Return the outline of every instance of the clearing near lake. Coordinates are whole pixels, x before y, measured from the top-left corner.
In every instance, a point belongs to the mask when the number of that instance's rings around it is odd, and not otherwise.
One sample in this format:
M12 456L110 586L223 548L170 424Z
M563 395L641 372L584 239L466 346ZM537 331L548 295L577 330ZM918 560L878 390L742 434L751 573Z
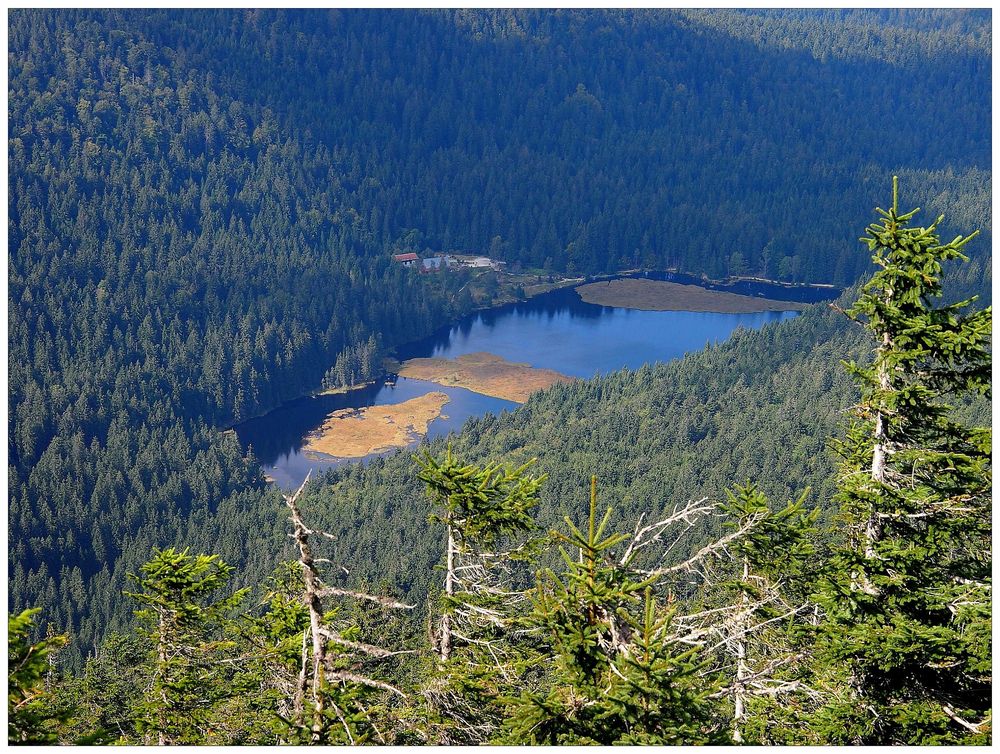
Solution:
M352 408L335 411L329 415L322 427L308 436L303 450L307 453L320 453L338 458L360 458L395 448L405 447L426 434L430 423L441 416L443 407L451 399L443 392L432 392L397 404L371 406L358 409Z
M405 361L398 372L400 376L431 381L441 385L461 387L481 394L519 403L525 402L530 394L560 382L570 382L574 379L553 370L532 367L528 364L511 362L499 356L484 351L459 356L455 359L433 358L418 358Z
M628 278L592 283L578 287L576 291L585 302L607 306L654 311L678 311L728 313L747 313L773 311L799 311L807 306L798 302L780 301L706 289L699 286L639 278Z

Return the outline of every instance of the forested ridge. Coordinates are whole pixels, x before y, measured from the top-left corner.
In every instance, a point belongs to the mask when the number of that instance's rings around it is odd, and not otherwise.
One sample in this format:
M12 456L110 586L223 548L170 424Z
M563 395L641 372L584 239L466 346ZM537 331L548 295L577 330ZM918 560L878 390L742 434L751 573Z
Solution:
M455 278L415 275L391 263L391 253L413 249L476 251L524 266L578 274L641 267L849 284L869 266L856 244L857 228L897 171L912 202L948 215L946 230L980 228L958 287L980 292L990 277L989 17L973 12L833 15L636 12L297 12L32 10L9 14L9 608L44 607L40 622L74 639L58 656L65 669L80 668L111 630L133 626L133 605L121 592L156 546L222 554L240 584L259 584L279 560L291 557L280 500L224 427L318 386L324 375L377 338L378 350L421 336L470 308ZM620 501L617 520L626 528L639 510L709 495L750 477L778 501L812 484L812 500L831 518L832 460L822 450L852 392L836 364L859 343L833 313L816 312L683 360L545 392L517 412L472 422L453 445L464 459L529 459L549 476L538 520L546 527L579 510L589 474L599 475L603 499ZM371 589L390 586L421 599L437 584L427 509L408 454L336 473L307 494L308 512L338 536L337 551Z
M847 284L864 266L844 249L854 240L844 232L850 219L870 210L878 190L898 169L951 170L967 184L981 182L990 165L989 142L989 20L984 14L947 15L918 18L932 28L895 37L881 14L860 15L851 26L821 15L802 14L796 22L826 52L823 60L803 50L748 43L732 30L756 27L782 37L788 19L781 14L744 18L710 14L711 24L691 12L542 12L497 12L273 14L183 14L130 18L132 25L214 72L220 87L266 104L294 127L343 152L373 227L392 233L414 228L432 248L487 249L507 260L580 272L671 266L718 277L744 268L765 277ZM882 112L908 114L894 123L892 164L884 164ZM799 218L821 205L825 217L814 218L807 235ZM914 195L924 205L936 198L919 188ZM877 62L859 54L868 49L883 51ZM956 35L954 25L970 26L976 34ZM913 76L920 87L901 85Z
M518 411L469 423L458 439L352 467L283 497L294 545L281 554L291 561L235 590L233 567L217 556L156 549L125 592L138 609L139 629L111 636L79 675L52 672L65 635L30 642L31 611L10 618L10 741L189 744L359 743L406 744L988 743L991 737L990 552L991 433L989 428L991 309L970 309L969 301L939 306L941 261L960 257L964 238L943 245L933 228L907 227L914 213L898 213L894 184L892 209L866 230L881 271L831 307L816 305L794 321L746 333L683 360L540 392ZM746 469L753 478L735 486L715 477L719 469ZM827 427L832 435L812 446L804 425ZM808 503L809 482L818 482L818 507ZM742 443L740 426L757 432ZM578 481L591 469L589 491Z
M50 603L55 619L91 644L98 628L114 621L126 562L134 569L153 545L202 528L198 519L222 506L252 507L262 500L259 469L220 428L313 388L341 351L379 331L397 343L425 334L458 312L445 290L448 280L416 281L393 262L346 201L330 152L281 131L264 115L251 126L246 106L223 95L161 52L86 18L44 13L13 15L12 44L26 53L12 58L9 224L10 378L9 382L10 552L12 599Z
M834 58L849 60L874 59L893 64L907 66L922 60L945 60L955 55L975 56L991 50L991 27L984 11L958 14L942 9L849 8L845 9L790 9L772 10L746 9L682 10L681 14L700 24L755 43L763 47L774 46L784 49L805 50L819 60Z
M547 474L544 501L536 515L542 526L555 527L567 514L576 518L586 506L586 490L590 473L600 478L602 499L616 502L617 526L629 526L643 510L653 516L681 500L719 496L728 485L752 479L774 499L785 499L811 485L810 503L832 514L833 458L824 445L855 396L838 360L859 352L860 340L833 311L818 304L791 322L736 333L729 341L672 363L651 365L552 388L536 394L519 410L470 420L450 444L457 456L478 463L500 458L515 464L538 458L536 472ZM377 584L381 578L406 593L433 589L438 551L410 453L329 472L315 490L311 487L303 503L324 529L337 535L336 557L351 563L354 577ZM428 451L440 455L449 441L429 442ZM408 554L404 561L395 555L404 547Z

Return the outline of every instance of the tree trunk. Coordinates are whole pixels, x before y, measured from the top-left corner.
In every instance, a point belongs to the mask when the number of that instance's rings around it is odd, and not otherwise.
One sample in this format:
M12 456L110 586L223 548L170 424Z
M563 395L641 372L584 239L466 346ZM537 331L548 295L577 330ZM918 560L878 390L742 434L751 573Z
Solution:
M454 596L455 588L455 537L450 515L447 530L448 536L446 562L445 592L449 598ZM451 606L445 609L442 619L442 627L440 641L440 658L442 662L447 662L451 652Z
M291 518L294 525L294 538L300 551L300 562L303 571L304 589L304 598L310 614L310 627L313 651L313 681L312 692L314 707L313 714L312 737L313 743L318 743L322 737L324 704L325 668L326 664L325 641L322 631L322 619L323 611L319 593L321 584L308 541L310 531L304 524L297 506L297 501L308 480L308 476L294 496L284 498L291 513Z
M304 703L308 681L308 649L309 631L303 631L302 642L300 672L298 677L293 704L293 718L296 724L301 726L303 724L304 710Z
M885 483L886 475L886 466L889 453L889 440L887 426L887 418L880 407L884 398L879 397L879 405L875 413L874 441L871 470L871 480L880 485ZM869 513L864 532L865 548L865 558L873 560L877 557L875 545L881 538L882 530L877 511L873 508ZM883 336L883 341L876 358L880 360L877 370L877 377L880 390L884 393L889 391L892 387L889 371L884 362L884 355L892 349L891 336L887 331ZM867 593L877 595L878 591L865 576L862 586ZM892 301L892 292L890 289L887 293L887 300Z
M735 649L737 662L736 679L734 686L733 740L737 743L743 743L741 727L745 718L746 682L750 675L747 660L747 611L749 607L749 598L746 592L746 587L749 580L749 564L748 557L744 556L743 563L742 582L744 589L741 596L742 610L736 630L737 639Z
M159 624L158 651L157 658L161 684L165 681L164 677L166 672L167 658L166 636L167 626L165 613L161 613ZM158 736L157 741L159 746L166 746L168 742L165 731L166 723L165 717L169 704L164 687L161 693L161 704L158 710Z

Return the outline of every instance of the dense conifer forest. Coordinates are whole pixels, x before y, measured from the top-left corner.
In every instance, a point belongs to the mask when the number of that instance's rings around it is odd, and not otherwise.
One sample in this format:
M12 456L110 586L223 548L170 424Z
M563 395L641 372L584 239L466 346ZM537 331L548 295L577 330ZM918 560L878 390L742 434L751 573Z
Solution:
M991 157L990 11L35 11L9 12L8 391L10 741L114 743L984 743L989 741L989 439L988 399ZM328 473L283 499L227 428L322 385L336 387L374 377L383 354L472 310L460 276L420 275L391 260L408 250L487 254L517 269L582 276L641 268L848 286L840 300L678 360L549 388L513 412L471 420L457 437ZM979 295L970 308L933 313L941 277L947 303ZM891 460L867 483L851 475L881 452ZM902 485L903 462L922 469L918 482ZM886 199L895 174L903 188L898 208ZM944 242L979 230L966 245ZM854 711L863 696L873 717Z

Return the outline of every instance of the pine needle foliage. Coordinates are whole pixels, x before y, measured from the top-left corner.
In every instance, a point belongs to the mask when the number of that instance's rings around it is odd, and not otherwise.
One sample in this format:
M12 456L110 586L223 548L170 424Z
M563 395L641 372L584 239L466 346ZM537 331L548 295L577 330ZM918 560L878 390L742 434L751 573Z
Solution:
M773 582L780 580L784 585L800 594L807 590L816 568L816 525L819 509L806 509L806 501L810 493L808 487L796 499L775 510L762 490L750 481L726 491L727 499L722 508L731 519L728 527L737 528L757 515L761 519L729 548L736 561L746 560L751 572L763 575Z
M457 536L465 540L493 544L499 537L529 531L535 527L530 511L538 503L538 491L546 476L532 476L526 473L534 461L515 468L493 462L482 468L461 462L453 455L450 444L444 458L439 460L427 453L416 458L419 468L418 478L426 484L429 495L440 509L431 515L431 521L454 524Z
M535 526L531 513L538 502L540 488L546 477L528 474L532 461L517 468L494 463L481 467L461 463L449 449L441 460L426 454L418 458L419 476L436 506L430 521L444 524L447 534L444 590L441 598L439 627L432 639L438 654L437 666L428 672L432 679L424 689L428 720L427 737L430 742L472 745L486 742L498 732L505 712L502 700L518 692L537 672L537 655L531 635L519 625L530 606L526 591L531 572L517 566L535 556L539 542L531 536Z
M611 549L628 539L628 534L607 533L612 509L597 519L596 478L592 478L589 520L585 532L566 517L567 532L556 532L566 570L559 576L550 571L539 573L532 620L550 640L553 668L551 681L542 692L524 692L512 705L507 721L505 742L538 745L688 744L728 742L728 737L709 697L717 688L717 680L705 673L696 648L683 644L672 630L673 611L658 610L652 594L652 579L638 580L612 558Z
M845 437L833 445L843 459L837 492L848 543L838 551L821 596L828 615L821 638L827 667L843 669L842 691L817 722L830 743L919 744L988 743L990 735L991 680L990 633L991 607L991 433L988 428L964 426L956 421L949 401L970 393L991 394L991 308L971 310L972 299L940 307L942 263L965 259L962 249L973 235L942 244L936 230L942 218L927 228L910 226L918 210L899 213L897 180L893 182L893 207L867 228L866 243L878 268L847 315L867 328L875 342L871 364L847 363L862 392Z
M30 637L34 624L34 617L41 609L35 608L26 610L16 615L9 615L8 622L8 743L16 745L30 745L53 744L58 743L58 725L65 720L66 716L53 709L49 695L46 689L45 678L50 670L49 657L67 643L67 637L63 635L50 636L38 642L31 642Z
M230 681L234 667L225 657L233 648L233 642L226 634L226 624L247 593L246 589L219 596L228 583L233 568L214 555L195 555L170 548L156 551L134 579L140 591L126 594L146 606L136 614L147 626L154 645L153 673L140 717L140 730L153 742L160 744L189 744L213 742L214 730L212 716L214 706L234 694Z

